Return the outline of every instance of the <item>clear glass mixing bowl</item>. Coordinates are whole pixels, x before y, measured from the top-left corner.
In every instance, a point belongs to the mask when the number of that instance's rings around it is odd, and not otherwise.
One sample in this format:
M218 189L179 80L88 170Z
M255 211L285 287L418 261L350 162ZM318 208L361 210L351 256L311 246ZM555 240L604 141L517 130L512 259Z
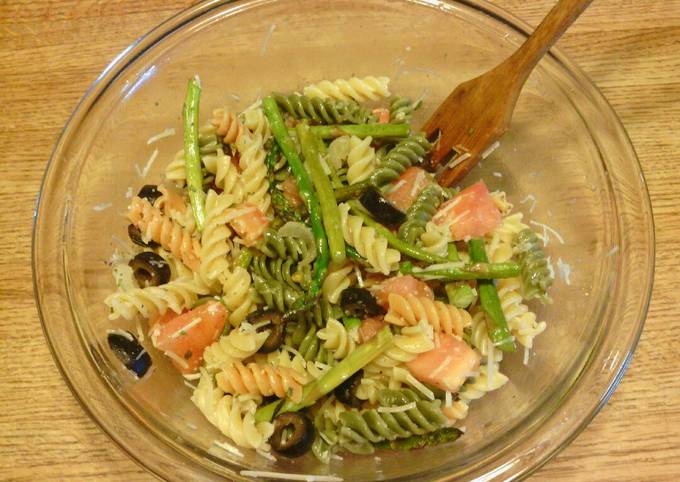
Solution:
M556 229L564 242L553 234L547 249L554 263L560 259L571 267L570 284L558 276L551 306L535 308L549 326L532 351L528 367L522 366L522 352L508 358L503 367L511 382L472 406L465 436L455 444L410 452L381 453L380 458L348 456L325 467L310 457L272 462L253 452L237 459L211 444L219 435L189 402L190 391L166 359L154 353L155 373L141 382L134 382L106 346L106 328L131 326L108 321L103 299L114 287L107 261L116 247L116 238L126 238L126 191L143 183L134 166L143 167L155 146L160 152L146 181L160 181L164 165L181 145L180 134L147 147L146 139L168 127L179 128L186 79L198 73L204 85L203 110L224 104L240 109L271 90L292 91L311 81L361 75L390 75L394 91L426 100L416 122L422 122L455 85L496 65L522 42L530 28L510 15L483 1L396 0L312 2L292 0L252 0L229 3L206 1L171 18L120 54L94 84L70 118L48 164L37 210L33 250L35 292L47 339L68 384L87 412L134 459L160 477L177 480L243 479L242 469L336 475L348 480L505 480L528 475L577 435L605 403L624 373L642 329L650 295L653 273L653 224L648 195L633 148L612 109L579 69L556 49L544 59L532 75L520 97L511 128L499 148L471 174L470 179L484 178L492 189L503 188L515 204L534 220Z

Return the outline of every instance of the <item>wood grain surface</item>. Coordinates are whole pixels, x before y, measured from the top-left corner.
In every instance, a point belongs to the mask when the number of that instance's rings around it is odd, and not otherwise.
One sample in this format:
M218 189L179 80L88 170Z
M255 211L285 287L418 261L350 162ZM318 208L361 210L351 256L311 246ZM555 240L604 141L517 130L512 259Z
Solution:
M40 180L55 140L78 100L105 65L128 44L160 21L192 3L180 0L86 0L22 1L0 0L0 234L2 241L0 260L0 480L152 480L151 476L125 456L85 414L61 379L44 340L33 299L30 262L30 240L33 211ZM625 125L642 162L651 195L657 231L656 279L649 317L632 365L608 405L573 443L533 476L532 480L625 481L680 481L680 300L678 284L678 256L680 244L680 0L596 0L558 44L587 72L612 104ZM535 26L551 6L554 0L495 0L500 5Z

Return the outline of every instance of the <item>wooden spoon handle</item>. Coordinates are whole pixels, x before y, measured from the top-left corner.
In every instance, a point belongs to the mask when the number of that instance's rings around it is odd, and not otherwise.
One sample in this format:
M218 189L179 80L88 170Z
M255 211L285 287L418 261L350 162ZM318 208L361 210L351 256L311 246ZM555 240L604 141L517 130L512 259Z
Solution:
M521 79L525 80L541 58L588 6L593 0L559 0L535 30L524 43L508 60L508 64L513 64L513 68Z

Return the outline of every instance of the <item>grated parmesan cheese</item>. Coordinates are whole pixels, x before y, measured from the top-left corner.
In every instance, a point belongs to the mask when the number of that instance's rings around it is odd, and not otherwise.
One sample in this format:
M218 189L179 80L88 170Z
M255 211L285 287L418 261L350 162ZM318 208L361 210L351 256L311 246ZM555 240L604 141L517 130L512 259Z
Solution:
M471 155L468 151L458 156L454 156L445 166L445 168L452 169L456 166L463 162L471 157Z
M619 247L620 246L616 245L614 247L610 249L606 256L606 257L610 257L611 256L619 251Z
M118 329L107 329L107 334L115 334L123 337L129 341L134 341L134 337L129 333L126 331Z
M417 194L419 191L421 184L425 181L426 177L425 172L421 170L419 170L417 176L415 182L414 182L410 192L410 197L415 198Z
M403 186L406 182L405 180L401 179L393 185L389 186L384 190L384 194L390 194L394 192Z
M500 145L500 141L496 141L484 151L482 153L480 158L485 159L495 151Z
M502 178L503 176L501 172L496 171L492 173L495 177Z
M198 427L192 423L188 422L186 422L187 427L193 430L197 430Z
M441 364L431 372L430 376L435 377L444 370L450 367L449 366L449 365L453 360L452 356L447 356ZM439 337L436 338L439 339Z
M450 408L452 405L452 394L450 391L446 391L445 394L445 407Z
M213 441L213 444L218 447L236 456L243 458L244 456L242 452L235 447L225 442Z
M342 482L343 480L341 477L316 475L298 474L276 472L241 470L240 475L247 477L264 478L268 478L284 480L297 480L305 482Z
M267 50L269 42L272 36L274 31L276 28L276 24L271 24L263 40L260 51L260 56L264 56Z
M355 263L354 268L357 279L357 282L360 288L363 288L364 286L364 282L363 278L361 274L361 271L357 265Z
M257 210L258 208L254 206L248 206L248 207L237 209L229 209L228 212L224 218L224 223L227 223L235 219L248 214Z
M173 339L178 337L181 335L186 335L189 330L200 323L201 323L202 319L201 317L198 317L194 319L189 323L175 332L169 337Z
M570 265L562 260L561 257L558 257L557 262L557 266L561 277L566 284L570 285L571 283L570 279L571 269Z
M524 204L530 201L531 201L531 204L529 208L529 213L533 213L534 210L536 206L536 198L532 194L528 194L527 196L520 201L520 204Z
M201 374L197 372L198 373L183 374L183 376L186 380L190 380L191 381L200 379L201 375Z
M407 411L416 408L416 402L411 402L404 405L399 406L387 407L381 406L377 408L377 411L381 413L398 413Z
M238 102L239 100L240 102L240 97L239 95L234 93L230 93L229 96L234 100Z
M126 199L130 199L133 197L134 193L132 186L129 186L126 191L125 196Z
M275 462L278 460L271 454L271 453L258 448L256 451L257 453L268 460Z
M444 208L438 211L432 219L436 224L437 220L442 218L446 216L448 212L456 206L462 199L463 198L459 196L454 198L444 207Z
M155 149L151 155L149 159L146 164L142 170L140 170L138 165L136 164L135 163L135 168L139 177L141 178L145 178L150 170L159 153L159 149Z
M144 333L140 322L139 320L136 320L136 329L138 338L140 342L143 342L145 339Z
M524 348L524 352L523 363L525 366L528 365L529 360L530 352L529 348L525 346Z
M162 139L173 136L176 134L176 130L173 128L166 128L165 130L160 133L150 137L147 141L147 145L150 145Z
M110 203L100 203L93 206L93 210L97 212L100 212L105 210L111 207L112 205L112 203L108 202Z
M197 388L194 385L189 382L185 380L183 380L183 383L192 390L194 390Z
M561 244L565 244L565 242L562 236L556 230L545 224L541 223L531 220L530 223L536 226L543 228L545 233L549 232L555 235L555 236ZM547 244L547 236L546 238L546 246Z
M176 354L170 351L165 351L164 354L180 365L183 369L187 369L189 366L186 360L182 358Z
M345 459L341 456L336 454L332 454L330 458L334 460L344 461L343 460Z

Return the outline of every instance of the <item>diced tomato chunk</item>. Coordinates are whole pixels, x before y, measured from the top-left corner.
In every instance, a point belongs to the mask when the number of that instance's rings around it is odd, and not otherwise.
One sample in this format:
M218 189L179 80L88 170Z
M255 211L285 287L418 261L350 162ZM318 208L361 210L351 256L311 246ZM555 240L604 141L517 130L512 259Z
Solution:
M382 124L389 123L390 119L390 112L388 109L384 108L375 108L377 109L373 109L372 114L377 117L379 125L380 124Z
M430 299L434 299L433 291L425 282L417 279L410 275L392 277L385 280L379 285L379 290L374 292L378 303L387 309L389 305L388 299L390 293L395 293L403 296L412 295L419 297L427 297Z
M183 373L191 373L197 370L201 362L205 348L217 340L223 330L228 314L226 309L222 303L210 301L192 310L165 320L166 316L160 317L150 329L150 336L155 347L170 356L175 367Z
M363 320L361 325L359 328L359 339L360 343L365 343L374 337L386 324L381 317L376 317L374 318L367 318Z
M414 377L423 382L431 384L443 390L453 392L457 392L467 378L479 369L480 355L459 338L445 333L438 333L439 339L439 345L432 350L421 354L406 364L407 367Z
M278 186L286 199L293 208L301 206L303 201L300 196L298 187L297 183L293 177L288 176Z
M253 204L249 203L245 203L236 207L228 209L228 213L237 215L229 221L232 227L247 246L252 246L261 238L269 223L269 220L259 208Z
M430 175L422 169L417 167L410 167L403 172L398 178L387 186L385 198L391 202L397 209L406 212L417 197L432 181Z
M437 224L449 224L453 240L462 240L482 236L492 231L501 224L501 214L483 181L479 181L465 189L448 201L443 204L432 219Z

